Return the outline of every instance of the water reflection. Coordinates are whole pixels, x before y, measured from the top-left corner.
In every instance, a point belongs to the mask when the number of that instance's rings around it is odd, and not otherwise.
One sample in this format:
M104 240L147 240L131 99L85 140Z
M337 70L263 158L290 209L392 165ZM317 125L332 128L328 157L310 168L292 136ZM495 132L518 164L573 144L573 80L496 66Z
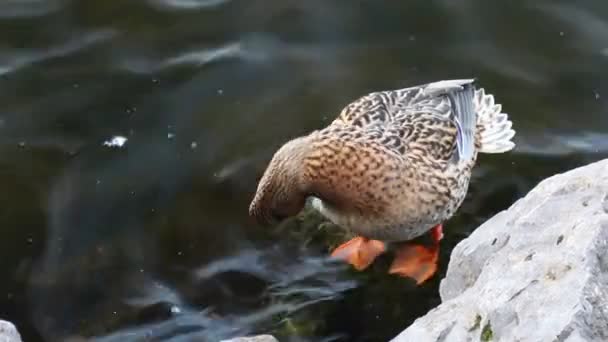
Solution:
M608 98L606 47L607 4L598 0L575 4L517 1L489 4L479 0L443 1L267 1L171 0L83 2L31 0L0 3L0 148L1 215L0 266L9 275L0 287L0 316L16 321L28 342L88 338L105 341L124 340L213 341L242 334L272 331L284 341L387 340L438 303L438 278L421 288L385 274L390 259L382 259L368 272L358 273L326 259L327 251L344 236L316 218L296 219L276 228L260 228L249 221L246 211L258 179L274 150L286 139L326 125L349 100L373 90L395 88L442 78L475 76L494 93L514 122L518 147L512 154L482 157L468 197L458 215L446 225L440 272L444 272L451 248L481 222L512 203L543 177L607 156ZM103 145L116 135L128 139L120 149Z

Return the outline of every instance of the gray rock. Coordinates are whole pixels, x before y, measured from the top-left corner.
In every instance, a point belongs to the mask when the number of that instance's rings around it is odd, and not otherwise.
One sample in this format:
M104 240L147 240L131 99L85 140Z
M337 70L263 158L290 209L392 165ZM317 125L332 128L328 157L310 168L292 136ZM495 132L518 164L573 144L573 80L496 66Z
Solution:
M486 222L456 246L452 254L446 277L440 285L442 304L417 320L392 341L404 341L510 341L530 342L551 341L562 342L595 341L608 341L608 159L545 179L524 198Z
M279 342L276 338L271 335L258 335L256 336L242 337L226 340L220 341L223 342Z
M12 323L6 321L0 320L0 342L20 342L22 341L21 337L16 328Z

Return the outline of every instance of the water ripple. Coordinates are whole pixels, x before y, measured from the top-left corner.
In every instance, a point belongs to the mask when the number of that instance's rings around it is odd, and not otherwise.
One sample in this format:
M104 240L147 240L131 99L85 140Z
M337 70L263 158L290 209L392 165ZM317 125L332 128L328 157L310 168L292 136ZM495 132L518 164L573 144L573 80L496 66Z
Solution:
M231 0L148 0L149 4L153 6L160 9L173 10L194 10L208 8L213 8L224 4L229 2Z
M63 0L3 0L0 4L0 19L15 19L39 17L47 15L58 10L63 6L64 2Z
M147 74L162 71L168 68L179 66L187 66L200 67L207 64L232 58L239 58L245 56L240 43L230 43L216 48L208 48L197 50L184 52L174 56L158 61L148 57L135 56L129 56L122 61L118 62L119 68L138 74Z
M106 41L114 37L117 32L113 30L101 30L93 32L85 33L58 46L42 49L18 50L11 53L6 53L0 57L0 75L14 72L24 67L50 59L68 56L80 51L100 42Z
M595 53L601 52L608 44L608 21L596 12L590 9L586 9L581 6L577 6L569 4L559 4L550 2L545 4L535 5L535 7L553 17L563 22L567 26L560 32L568 31L575 34L574 44L583 49Z
M270 34L253 33L245 35L237 40L214 47L208 47L183 51L171 56L160 57L154 57L138 55L128 54L117 61L118 68L138 74L145 74L154 73L175 67L200 67L214 63L233 59L246 62L261 63L269 63L279 60L294 60L305 61L309 63L319 63L323 58L328 59L335 52L333 47L329 46L321 49L317 47L287 43Z
M577 134L553 134L549 133L532 135L520 135L517 142L516 152L523 154L537 155L560 156L579 153L590 154L608 154L608 134L596 132L585 132Z

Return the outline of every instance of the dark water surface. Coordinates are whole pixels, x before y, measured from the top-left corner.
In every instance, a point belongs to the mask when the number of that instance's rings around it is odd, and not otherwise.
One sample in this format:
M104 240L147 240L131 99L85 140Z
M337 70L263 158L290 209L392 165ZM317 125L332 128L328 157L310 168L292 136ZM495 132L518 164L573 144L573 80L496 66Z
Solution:
M102 1L6 0L0 3L0 271L0 317L16 322L26 341L61 341L79 336L104 341L212 341L243 334L272 332L285 341L386 341L439 302L438 286L446 268L451 248L485 220L522 196L542 178L608 156L608 1L525 1L441 0L437 1L289 0L106 0ZM456 217L446 224L439 276L420 288L386 273L390 259L382 259L367 272L358 273L325 259L336 233L313 218L293 220L277 228L262 228L249 222L246 211L257 181L274 150L288 139L325 125L351 100L370 91L408 86L437 79L473 77L495 94L515 123L517 148L513 153L481 157L469 196ZM129 138L122 149L102 145L115 135Z

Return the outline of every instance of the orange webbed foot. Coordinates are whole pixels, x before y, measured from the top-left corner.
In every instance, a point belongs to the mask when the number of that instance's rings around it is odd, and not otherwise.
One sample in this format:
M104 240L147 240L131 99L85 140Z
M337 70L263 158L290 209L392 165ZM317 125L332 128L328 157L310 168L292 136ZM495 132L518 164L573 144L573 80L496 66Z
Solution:
M389 270L389 274L397 274L401 276L413 278L419 286L432 277L436 272L438 267L437 264L439 256L439 242L443 236L441 224L432 229L431 234L433 241L433 246L427 246L417 243L409 242L401 246L398 250L395 258Z
M386 251L386 247L383 241L373 240L362 237L356 237L352 239L336 248L331 254L332 257L344 260L360 271L368 267L378 256Z

